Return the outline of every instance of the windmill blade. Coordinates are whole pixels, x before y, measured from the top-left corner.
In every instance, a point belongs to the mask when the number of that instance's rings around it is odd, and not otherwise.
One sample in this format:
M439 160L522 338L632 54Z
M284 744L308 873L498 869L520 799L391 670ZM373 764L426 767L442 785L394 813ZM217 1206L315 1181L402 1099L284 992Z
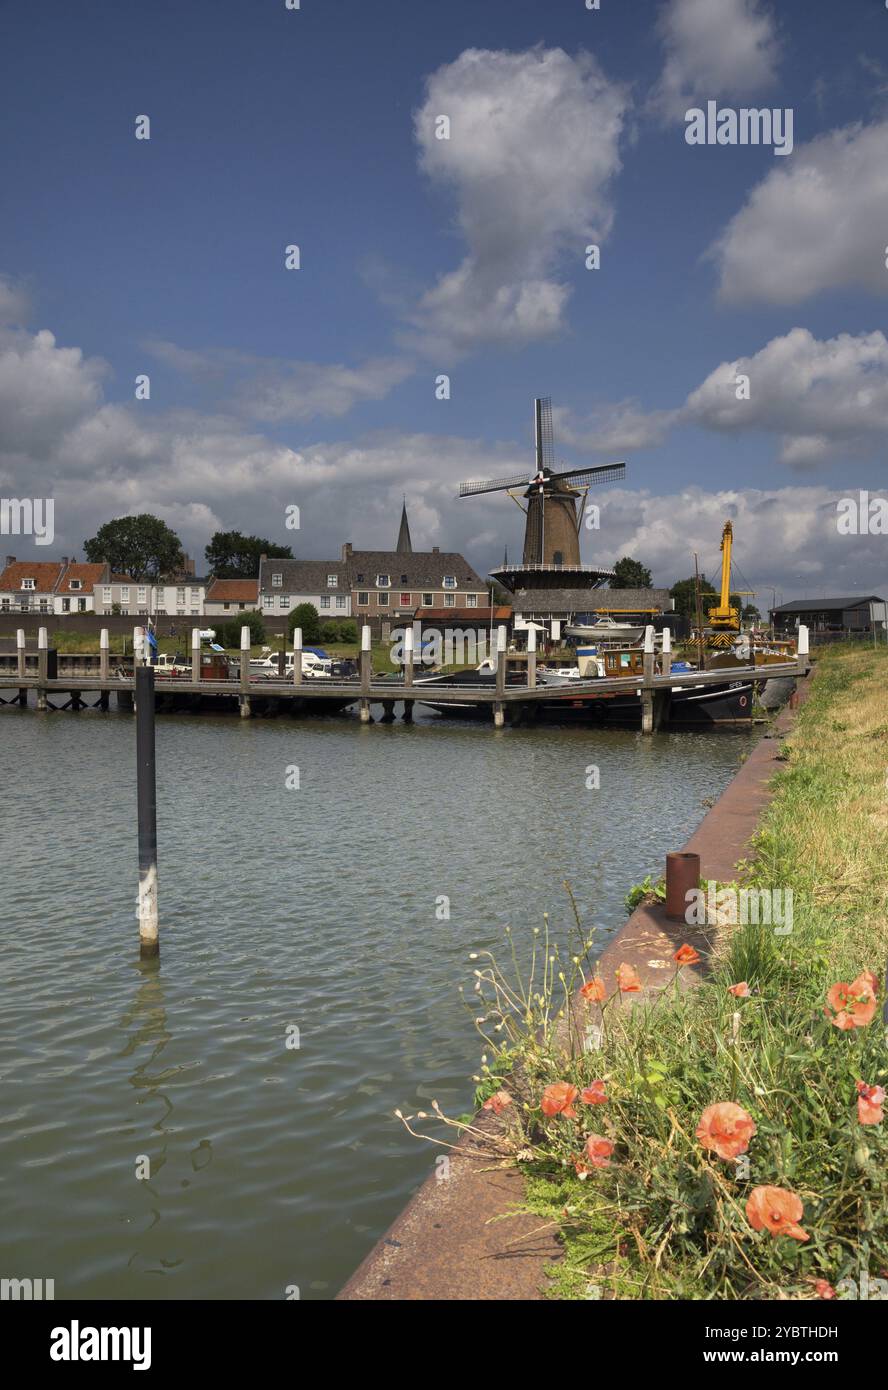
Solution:
M582 486L587 486L616 480L625 476L626 463L618 463L590 468L581 468L567 471L552 475L550 481L554 483L561 480L570 481Z
M529 480L527 472L508 478L468 481L459 485L459 496L461 497L498 490L506 490L513 487L528 486Z

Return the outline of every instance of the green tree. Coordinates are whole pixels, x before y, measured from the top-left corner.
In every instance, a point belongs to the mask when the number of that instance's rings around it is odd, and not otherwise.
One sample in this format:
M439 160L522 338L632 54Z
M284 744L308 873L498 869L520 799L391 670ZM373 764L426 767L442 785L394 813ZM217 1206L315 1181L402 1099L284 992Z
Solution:
M295 627L301 627L304 642L318 642L321 637L321 630L318 610L311 603L304 603L299 605L290 613L288 621L288 634L291 640Z
M638 561L630 557L623 557L617 561L614 567L614 576L610 581L609 588L614 589L649 588L652 584L651 572Z
M227 648L240 649L241 626L248 626L250 630L251 646L260 645L266 642L266 630L262 616L258 611L248 610L236 617L226 619L220 623L213 623L218 644Z
M208 571L218 578L255 578L259 575L260 557L264 554L271 558L293 558L291 547L275 544L264 538L243 535L240 531L219 531L214 534L205 550L205 555Z
M181 570L185 557L179 537L162 520L146 513L116 519L102 525L94 537L84 542L84 552L89 563L109 563L112 572L123 574L136 581L148 580L153 581Z
M675 612L689 619L692 623L696 621L696 582L694 576L673 584L670 593L675 602ZM700 574L701 610L705 622L708 608L719 598L717 592L704 574Z

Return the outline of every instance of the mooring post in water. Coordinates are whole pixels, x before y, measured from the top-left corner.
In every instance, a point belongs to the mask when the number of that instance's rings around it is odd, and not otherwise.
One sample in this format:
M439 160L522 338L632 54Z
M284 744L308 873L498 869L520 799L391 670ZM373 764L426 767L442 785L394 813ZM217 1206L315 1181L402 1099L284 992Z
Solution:
M138 907L140 954L143 959L157 956L159 952L156 813L155 704L154 669L149 665L137 665L135 672L135 686L137 707L136 733L138 836L139 874Z
M110 674L110 660L109 629L101 629L100 634L100 679L104 681L108 679Z
M242 624L240 638L240 662L239 683L240 687L239 704L239 710L241 718L249 718L251 714L251 702L249 692L249 665L251 641L251 630L249 626Z
M496 678L496 695L501 695L505 689L507 660L506 653L506 627L501 625L497 627L495 668Z
M17 674L20 679L24 679L26 675L26 638L24 629L17 629L16 637L17 653Z
M46 686L48 663L48 635L46 627L40 627L38 631L38 671L37 710L46 711L48 707Z
M192 685L199 685L201 678L201 643L200 630L197 628L193 628L191 636L191 658L192 670L191 679Z
M649 625L645 627L643 662L643 683L641 694L642 734L651 734L654 730L654 693L651 685L654 675L655 652L654 647L654 627Z
M412 626L408 625L405 629L404 636L404 653L403 678L405 687L413 686L414 672L414 634Z
M667 676L671 674L671 632L669 626L663 628L662 640L661 674Z
M535 627L529 627L527 634L527 684L528 688L536 687L537 635Z
M361 635L360 672L360 680L361 696L359 708L361 722L370 722L371 717L369 695L371 679L371 628L367 625L363 625Z
M294 685L301 685L303 677L302 659L303 653L303 632L301 627L295 627L293 634L293 677Z

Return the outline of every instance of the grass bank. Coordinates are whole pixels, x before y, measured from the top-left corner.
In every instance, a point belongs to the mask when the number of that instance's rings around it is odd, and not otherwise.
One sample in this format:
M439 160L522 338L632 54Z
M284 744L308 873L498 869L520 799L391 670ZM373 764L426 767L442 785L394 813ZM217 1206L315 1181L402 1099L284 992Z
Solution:
M499 1113L506 1127L498 1155L523 1166L530 1208L560 1231L566 1258L553 1272L552 1295L561 1298L795 1299L852 1295L864 1279L888 1278L888 1144L880 1104L888 1078L888 1052L881 1013L888 938L888 654L834 648L820 660L812 692L785 747L787 760L741 876L742 886L792 895L792 928L732 923L728 893L706 980L694 990L683 990L680 962L657 1000L627 1007L633 979L598 981L592 961L596 943L585 940L563 952L541 935L533 980L523 983L490 958L478 962L478 1027L487 1048L477 1097ZM586 1047L564 1044L573 992L585 979L592 1001Z

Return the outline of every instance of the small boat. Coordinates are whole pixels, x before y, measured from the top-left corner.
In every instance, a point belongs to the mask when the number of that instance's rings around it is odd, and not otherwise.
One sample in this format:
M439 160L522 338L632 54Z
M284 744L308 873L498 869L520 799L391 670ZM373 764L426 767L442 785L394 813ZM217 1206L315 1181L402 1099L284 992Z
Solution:
M596 642L618 643L628 645L638 642L644 637L645 625L618 622L605 614L597 618L595 622L589 623L578 622L565 627L565 635L583 643Z

